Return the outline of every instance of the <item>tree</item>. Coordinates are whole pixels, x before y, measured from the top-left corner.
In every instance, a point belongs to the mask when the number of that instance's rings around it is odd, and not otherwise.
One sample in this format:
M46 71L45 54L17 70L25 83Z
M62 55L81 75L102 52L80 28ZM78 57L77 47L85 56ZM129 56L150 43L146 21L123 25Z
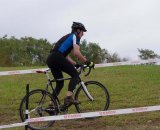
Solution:
M116 53L112 53L114 54L108 54L107 59L107 61L108 63L113 62L120 62L121 60L118 54Z
M83 40L81 44L80 45L81 51L84 56L91 61L93 61L95 63L101 63L106 61L108 55L108 51L106 49L102 49L99 45L100 44L96 43L89 42L88 45L86 40Z
M3 37L4 38L0 38L0 57L1 63L0 61L0 66L22 66L39 65L46 65L46 60L50 50L52 47L50 43L45 39L35 39L31 37L26 37L19 39L17 39L14 37L9 38Z
M145 60L147 59L151 59L160 58L160 56L153 51L148 49L138 49L138 50L140 54L141 55L137 55L142 59Z

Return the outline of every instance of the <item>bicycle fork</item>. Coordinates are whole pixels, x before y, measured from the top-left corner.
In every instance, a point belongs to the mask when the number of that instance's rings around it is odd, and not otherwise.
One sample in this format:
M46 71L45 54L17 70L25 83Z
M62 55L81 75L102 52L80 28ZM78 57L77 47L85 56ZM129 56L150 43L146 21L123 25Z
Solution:
M82 80L80 83L82 86L84 92L88 98L92 101L95 100L93 98L87 89L87 88L84 82Z

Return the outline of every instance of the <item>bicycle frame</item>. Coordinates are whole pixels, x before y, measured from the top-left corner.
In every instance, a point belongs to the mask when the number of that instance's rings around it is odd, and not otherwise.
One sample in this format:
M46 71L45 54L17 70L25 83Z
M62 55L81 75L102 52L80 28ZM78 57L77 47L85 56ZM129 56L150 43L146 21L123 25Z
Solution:
M47 84L45 89L48 93L48 90L49 86L50 86L53 92L53 96L58 102L59 105L60 103L60 102L57 95L56 94L56 93L52 84L54 82L59 81L63 81L73 79L71 77L67 78L55 79L51 79L49 75L49 73L50 69L49 69L45 71L40 71L42 72L39 71L38 73L44 73L46 75L48 82L47 80ZM89 100L93 101L94 99L93 98L88 91L86 86L84 82L81 80L80 76L79 77L79 81L78 84L80 84L83 88L83 90L86 95L89 99ZM82 71L83 69L84 68L80 68L80 70L79 74L80 75ZM90 70L89 71L90 73Z

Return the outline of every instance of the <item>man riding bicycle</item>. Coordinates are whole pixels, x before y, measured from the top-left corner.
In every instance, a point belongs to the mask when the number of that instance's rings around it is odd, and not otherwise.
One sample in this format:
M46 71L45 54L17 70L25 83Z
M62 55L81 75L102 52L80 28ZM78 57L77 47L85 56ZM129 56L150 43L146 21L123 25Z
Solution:
M64 72L68 74L72 77L70 81L68 86L68 90L64 99L64 105L68 106L72 104L77 104L79 103L77 100L73 99L73 92L77 84L79 79L79 75L75 67L78 67L79 65L69 57L69 53L73 50L73 55L78 58L78 60L82 62L88 66L91 67L95 66L94 65L94 63L89 61L85 58L80 51L80 40L83 35L83 33L87 31L85 27L82 23L77 22L73 22L71 29L72 27L72 32L64 36L56 42L55 46L52 49L47 59L47 64L51 71L55 79L59 79L63 78L63 76L62 72ZM56 81L56 86L55 91L57 95L58 96L60 92L64 85L64 81Z

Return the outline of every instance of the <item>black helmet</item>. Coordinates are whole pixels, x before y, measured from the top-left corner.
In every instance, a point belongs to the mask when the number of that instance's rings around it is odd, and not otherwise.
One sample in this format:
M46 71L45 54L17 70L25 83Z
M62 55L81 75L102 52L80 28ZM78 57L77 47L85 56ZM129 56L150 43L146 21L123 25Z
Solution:
M82 23L77 22L73 22L72 26L72 30L79 29L85 32L87 31L85 27Z

